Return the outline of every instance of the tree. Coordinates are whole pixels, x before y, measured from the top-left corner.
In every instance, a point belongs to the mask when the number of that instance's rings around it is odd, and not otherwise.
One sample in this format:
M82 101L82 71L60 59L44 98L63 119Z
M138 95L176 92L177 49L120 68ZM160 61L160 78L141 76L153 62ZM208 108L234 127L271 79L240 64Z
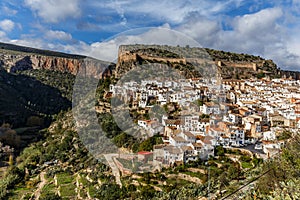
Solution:
M225 155L225 151L223 147L221 146L217 146L216 149L216 155L219 156L224 156Z
M46 193L42 193L39 199L42 200L61 200L62 199L59 195L54 193L55 192L48 192Z
M266 75L262 72L259 72L256 77L259 79L266 77L264 76Z
M107 184L102 184L98 191L96 195L96 197L100 199L111 200L121 199L122 197L122 190L119 185L118 185L114 183L109 183Z
M151 137L143 141L140 145L138 150L141 151L149 151L153 150L153 146L157 144L162 144L162 141L161 137L157 136L152 136L154 137Z
M148 185L146 186L144 186L140 188L141 194L141 195L143 198L144 199L149 200L147 199L151 199L155 196L156 192L153 187L152 187Z
M229 185L229 180L227 176L227 173L222 173L219 178L220 185L221 189L223 187L225 187Z
M239 175L240 171L239 167L237 167L232 164L231 164L228 169L228 173L227 174L230 179L237 179Z

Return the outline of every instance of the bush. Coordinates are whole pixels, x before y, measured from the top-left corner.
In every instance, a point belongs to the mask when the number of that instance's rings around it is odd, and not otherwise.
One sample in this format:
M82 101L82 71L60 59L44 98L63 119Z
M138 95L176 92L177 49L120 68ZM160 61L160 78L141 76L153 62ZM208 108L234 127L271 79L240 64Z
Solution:
M42 193L39 199L42 200L61 200L62 198L53 192L48 192L44 194Z
M242 155L240 158L241 161L245 162L249 162L253 159L249 156L247 155Z
M223 147L221 146L217 146L215 150L216 150L216 155L219 156L224 156L225 155L225 151Z

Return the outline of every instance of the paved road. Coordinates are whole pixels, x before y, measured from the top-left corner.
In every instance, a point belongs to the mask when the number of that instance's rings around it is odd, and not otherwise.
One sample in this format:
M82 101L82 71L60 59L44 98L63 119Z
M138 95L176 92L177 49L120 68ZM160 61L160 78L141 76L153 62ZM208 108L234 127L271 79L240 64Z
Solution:
M122 188L122 184L120 178L120 173L118 168L113 159L119 155L117 154L105 154L104 156L106 159L108 163L112 170L112 172L116 179L116 183L120 185Z

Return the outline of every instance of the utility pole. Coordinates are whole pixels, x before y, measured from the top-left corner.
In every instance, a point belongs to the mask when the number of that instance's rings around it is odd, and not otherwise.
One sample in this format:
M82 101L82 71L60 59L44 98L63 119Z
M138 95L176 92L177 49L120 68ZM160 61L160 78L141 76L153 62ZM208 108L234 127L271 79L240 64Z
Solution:
M210 166L208 166L208 200L210 199Z
M208 192L208 196L207 194L208 198L207 199L209 200L210 198L210 167L208 162L204 163L208 166L208 186L207 188Z

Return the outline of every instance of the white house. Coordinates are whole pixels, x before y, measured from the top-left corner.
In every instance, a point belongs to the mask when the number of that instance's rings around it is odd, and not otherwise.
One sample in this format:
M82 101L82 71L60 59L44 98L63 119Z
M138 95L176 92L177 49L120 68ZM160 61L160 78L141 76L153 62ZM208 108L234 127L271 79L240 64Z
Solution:
M271 131L266 131L264 132L263 133L263 140L269 141L273 141L276 140L276 136L275 132Z
M220 107L219 105L214 103L215 102L207 102L203 104L204 105L200 107L200 111L204 114L218 114L216 115L220 114Z

